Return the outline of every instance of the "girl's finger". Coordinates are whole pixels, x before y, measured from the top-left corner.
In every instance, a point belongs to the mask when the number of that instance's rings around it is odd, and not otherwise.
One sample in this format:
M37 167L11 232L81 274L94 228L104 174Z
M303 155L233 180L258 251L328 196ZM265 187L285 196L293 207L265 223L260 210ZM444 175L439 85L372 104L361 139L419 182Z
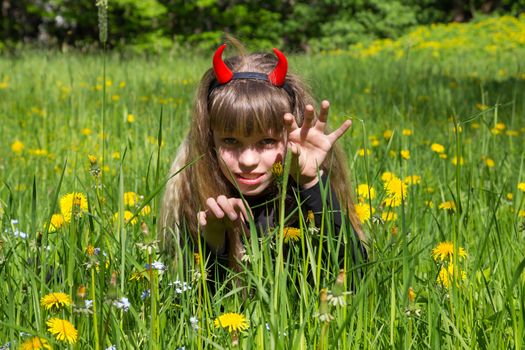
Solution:
M235 198L230 200L232 201L232 204L233 206L237 208L241 213L241 220L242 218L244 222L248 221L249 219L248 213L244 204L241 199Z
M209 198L206 200L206 204L209 210L217 219L221 219L224 217L224 213L222 209L219 206L214 198Z
M231 221L233 221L237 220L238 216L229 200L228 200L226 196L222 195L220 195L217 199L218 204L222 209Z
M331 144L334 144L349 128L352 124L352 121L350 120L346 120L340 127L329 135L328 136L329 141L330 139Z
M296 124L295 117L290 113L285 113L285 114L283 118L284 120L284 124L288 133L290 133L297 129L298 127L297 122Z
M317 123L316 124L316 129L324 133L326 126L328 116L329 106L330 106L328 101L324 99L321 103L321 106L319 118Z
M207 224L206 216L206 212L204 211L199 211L197 215L198 222L201 227L205 227Z
M305 108L304 116L304 120L302 125L301 127L304 131L304 128L308 128L307 129L311 128L314 124L314 116L315 118L314 107L311 105L307 105Z

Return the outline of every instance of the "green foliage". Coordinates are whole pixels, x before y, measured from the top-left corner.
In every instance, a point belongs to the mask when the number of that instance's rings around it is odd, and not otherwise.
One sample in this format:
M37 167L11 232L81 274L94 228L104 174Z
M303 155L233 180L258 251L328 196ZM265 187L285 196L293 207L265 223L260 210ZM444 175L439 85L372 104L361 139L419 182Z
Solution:
M109 47L121 47L130 46L137 50L161 50L181 46L190 46L200 49L208 50L221 42L221 34L230 33L239 38L250 47L255 49L276 46L284 46L289 50L345 49L354 43L384 38L397 38L415 25L461 20L488 14L509 14L516 15L525 10L525 0L504 0L497 2L482 0L467 1L409 0L320 0L270 1L204 0L195 1L179 0L109 0ZM0 40L5 43L34 42L48 46L71 45L82 48L98 45L96 0L56 0L48 1L26 0L3 0L4 15L0 20Z

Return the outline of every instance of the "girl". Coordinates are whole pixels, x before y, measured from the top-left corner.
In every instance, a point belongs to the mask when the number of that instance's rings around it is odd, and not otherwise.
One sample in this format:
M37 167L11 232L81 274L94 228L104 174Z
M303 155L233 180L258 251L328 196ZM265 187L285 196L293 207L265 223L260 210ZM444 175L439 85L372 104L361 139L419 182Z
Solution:
M173 254L180 250L184 240L183 233L190 233L194 251L198 249L197 240L201 239L202 247L215 259L225 258L234 267L244 253L242 237L249 234L246 224L251 217L262 235L278 224L275 205L278 192L272 168L284 159L286 152L292 152L292 158L288 191L287 211L292 212L297 205L297 196L301 201L301 210L305 213L312 211L319 226L323 204L321 187L330 183L332 195L326 200L332 209L334 232L339 233L341 222L340 206L348 214L355 234L363 241L364 236L351 199L351 189L342 152L335 143L350 127L351 121L347 120L333 132L327 132L326 126L329 107L328 101L322 101L318 116L313 107L314 102L305 85L298 77L287 72L287 59L279 50L274 49L274 54L242 54L222 61L222 53L227 45L221 45L215 53L212 68L205 73L198 88L190 131L180 146L169 174L174 174L190 162L195 163L170 179L165 190L160 219L160 238L165 250Z

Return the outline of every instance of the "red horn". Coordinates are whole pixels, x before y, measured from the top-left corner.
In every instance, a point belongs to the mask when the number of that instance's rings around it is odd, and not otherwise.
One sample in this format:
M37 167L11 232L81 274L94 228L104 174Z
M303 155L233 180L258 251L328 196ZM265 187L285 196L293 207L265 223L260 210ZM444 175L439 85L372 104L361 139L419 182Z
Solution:
M288 67L287 60L285 56L282 52L275 48L273 50L278 59L278 62L272 72L267 75L272 84L276 86L280 86L284 85L286 77Z
M224 84L230 81L233 77L233 73L227 66L222 59L222 54L227 44L222 44L216 51L213 57L213 64L215 75L217 80L220 84Z

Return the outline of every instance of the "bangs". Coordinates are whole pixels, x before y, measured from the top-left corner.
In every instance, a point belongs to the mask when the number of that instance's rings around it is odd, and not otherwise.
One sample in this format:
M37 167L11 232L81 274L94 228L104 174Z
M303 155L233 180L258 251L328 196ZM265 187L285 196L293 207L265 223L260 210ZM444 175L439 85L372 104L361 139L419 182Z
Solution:
M226 133L236 133L249 136L255 133L261 133L270 131L280 133L284 129L283 117L286 112L291 112L290 101L290 97L284 89L273 86L263 81L245 79L241 79L228 82L225 86L217 88L211 93L209 109L210 119L210 125L213 130Z

